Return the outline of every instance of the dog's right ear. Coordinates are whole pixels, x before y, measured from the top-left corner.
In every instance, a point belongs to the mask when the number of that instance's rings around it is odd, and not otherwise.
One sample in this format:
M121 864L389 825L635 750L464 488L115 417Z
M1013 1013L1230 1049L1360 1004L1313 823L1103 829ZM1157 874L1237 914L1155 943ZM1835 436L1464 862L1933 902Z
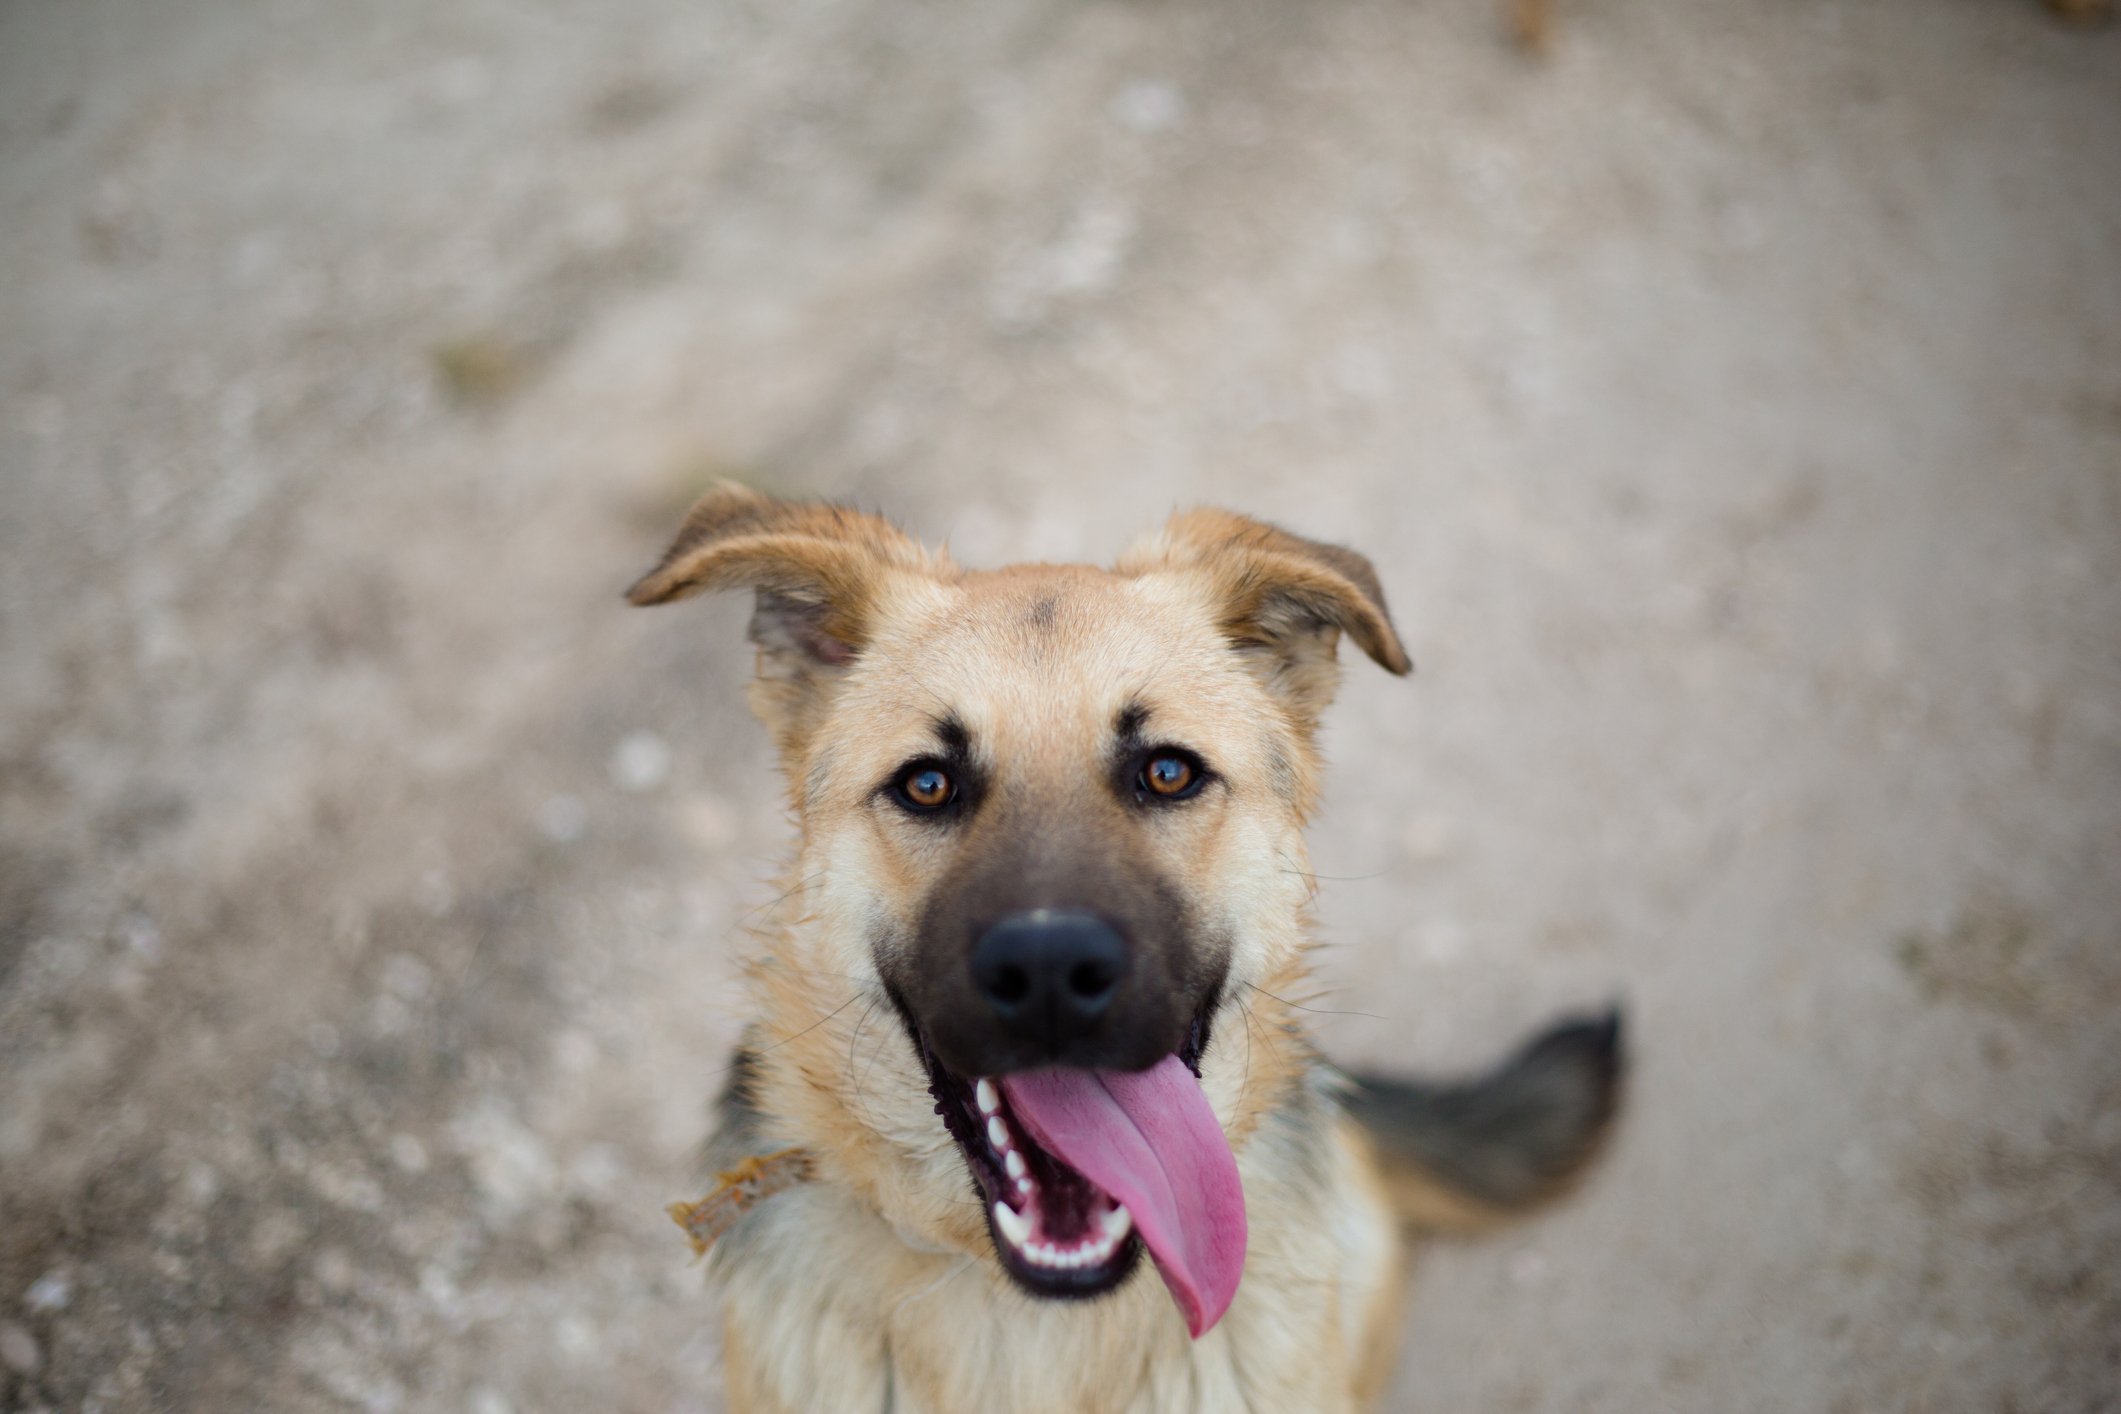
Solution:
M749 587L756 593L749 635L760 651L753 705L786 752L798 748L827 688L868 644L880 597L893 570L929 572L936 566L916 543L882 518L831 504L779 500L733 483L722 483L698 500L660 562L627 591L628 601L639 606L662 604L712 590Z

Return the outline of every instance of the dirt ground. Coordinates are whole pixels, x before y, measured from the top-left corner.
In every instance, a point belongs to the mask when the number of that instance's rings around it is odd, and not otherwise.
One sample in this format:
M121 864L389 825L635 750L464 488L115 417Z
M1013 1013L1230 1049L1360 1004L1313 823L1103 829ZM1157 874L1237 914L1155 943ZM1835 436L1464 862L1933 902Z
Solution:
M714 1410L713 1297L660 1209L682 1195L738 1013L730 976L786 835L762 735L742 712L741 604L629 612L618 594L712 475L878 505L969 561L1104 557L1182 502L1222 501L1374 555L1421 673L1401 683L1354 662L1330 731L1320 1031L1340 1058L1438 1073L1480 1064L1562 1007L1624 1000L1639 1056L1624 1132L1589 1189L1536 1222L1424 1257L1391 1408L1409 1411L2094 1411L2121 1399L2121 30L2073 27L2027 0L1559 0L1547 55L1519 53L1490 0L557 0L552 1L4 0L0 35L0 1407L28 1410Z

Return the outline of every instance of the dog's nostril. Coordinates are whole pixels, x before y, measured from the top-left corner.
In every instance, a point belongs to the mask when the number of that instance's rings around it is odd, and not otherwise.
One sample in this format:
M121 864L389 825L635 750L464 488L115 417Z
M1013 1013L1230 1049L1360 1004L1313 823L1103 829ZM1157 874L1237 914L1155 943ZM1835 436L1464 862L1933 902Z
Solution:
M1020 1003L1030 990L1030 978L1022 968L1005 966L996 970L988 984L987 991L1000 1003Z
M1077 996L1086 1000L1097 999L1110 992L1118 980L1112 969L1101 961L1085 961L1075 966L1068 975L1069 988Z

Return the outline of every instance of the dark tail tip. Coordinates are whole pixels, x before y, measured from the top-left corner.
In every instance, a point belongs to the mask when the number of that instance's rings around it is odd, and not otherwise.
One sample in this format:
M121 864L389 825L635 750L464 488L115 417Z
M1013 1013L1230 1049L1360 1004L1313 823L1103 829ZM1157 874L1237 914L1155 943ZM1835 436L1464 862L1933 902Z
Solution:
M1567 1018L1543 1032L1495 1070L1473 1081L1446 1086L1358 1075L1345 1100L1350 1113L1370 1133L1386 1165L1399 1179L1429 1182L1477 1208L1499 1215L1528 1208L1557 1194L1579 1176L1599 1148L1618 1110L1625 1066L1623 1019L1617 1006L1600 1014Z

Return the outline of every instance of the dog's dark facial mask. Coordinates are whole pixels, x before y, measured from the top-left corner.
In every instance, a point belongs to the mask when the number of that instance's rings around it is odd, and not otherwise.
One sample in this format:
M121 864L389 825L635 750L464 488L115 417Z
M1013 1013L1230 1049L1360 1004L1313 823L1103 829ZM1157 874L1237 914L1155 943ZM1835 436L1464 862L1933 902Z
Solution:
M1244 1196L1225 1126L1253 1087L1238 1062L1206 1055L1219 1004L1295 962L1303 945L1302 822L1312 803L1315 723L1335 684L1334 644L1344 632L1394 672L1407 669L1366 561L1222 512L1189 512L1111 572L1052 565L973 575L925 553L882 521L835 508L780 503L729 487L702 500L667 557L632 593L643 604L740 584L758 590L756 708L775 733L803 830L802 871L810 961L891 1001L925 1070L928 1096L980 1195L994 1252L1017 1283L1039 1296L1092 1296L1125 1280L1146 1247L1196 1336L1218 1321L1237 1289L1246 1243ZM930 1124L896 1098L837 1093L833 1077L805 1069L812 1095L836 1096L835 1123L853 1124L886 1099L890 1134ZM934 1147L907 1140L899 1181L934 1186ZM962 1207L935 1205L959 1244ZM789 1022L790 1040L821 1019L815 1013Z
M1014 785L953 716L938 725L949 754L907 762L893 791L910 778L923 797L942 780L951 797L938 807L905 802L930 829L949 832L953 857L931 886L911 938L882 942L877 967L928 1069L938 1112L961 1148L988 1212L997 1252L1018 1282L1045 1296L1094 1296L1126 1279L1145 1242L1196 1336L1213 1324L1236 1291L1247 1231L1235 1160L1197 1078L1227 963L1227 949L1194 918L1179 884L1159 867L1154 832L1213 783L1213 767L1191 748L1145 735L1150 709L1130 702L1115 717L1107 749L1084 762L1083 779L1061 786Z
M1226 953L1189 910L1182 886L1161 868L1150 832L1165 822L1141 815L1186 809L1186 803L1151 803L1131 780L1092 780L1064 797L999 783L970 790L955 819L938 827L957 834L953 857L926 892L912 939L879 955L879 971L941 1060L959 1072L995 1076L1052 1065L1139 1071L1182 1048L1190 1027L1210 1010Z

